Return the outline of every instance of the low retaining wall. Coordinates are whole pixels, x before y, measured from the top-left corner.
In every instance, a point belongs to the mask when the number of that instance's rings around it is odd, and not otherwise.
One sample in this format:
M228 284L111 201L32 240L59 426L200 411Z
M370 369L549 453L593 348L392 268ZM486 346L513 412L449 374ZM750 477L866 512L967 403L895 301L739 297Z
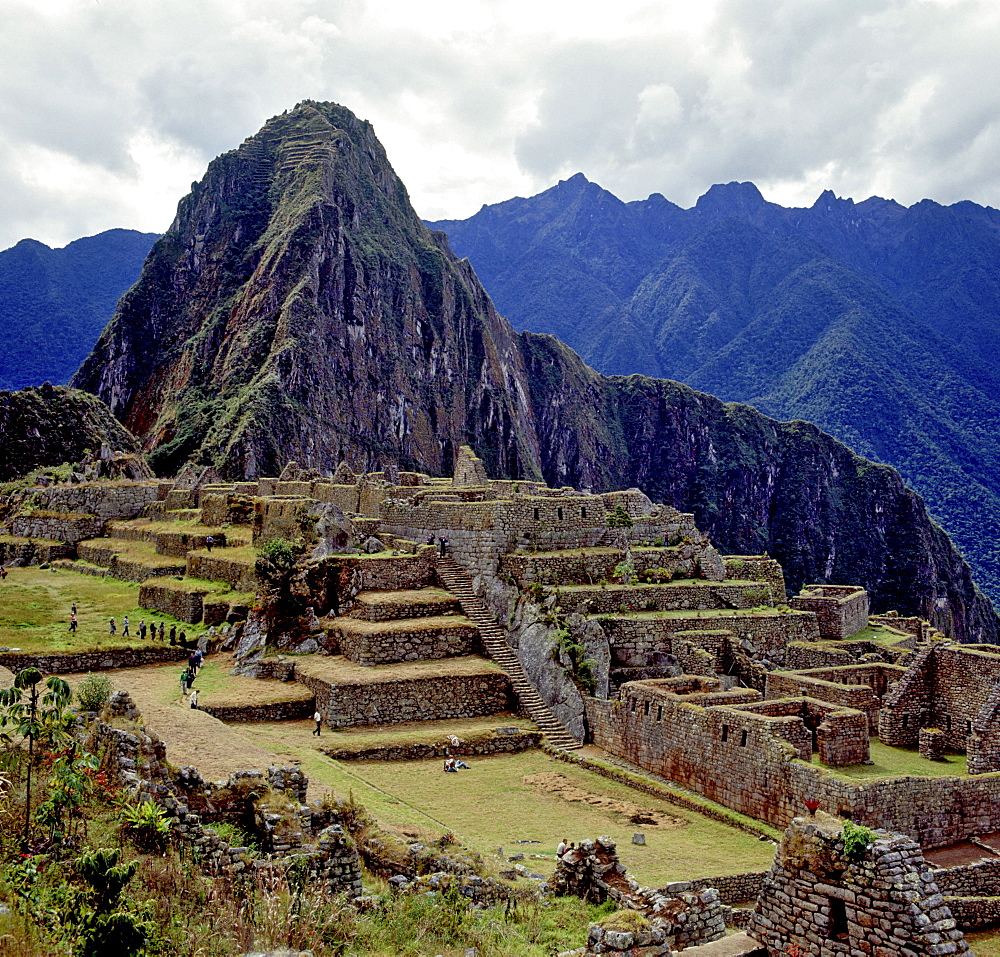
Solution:
M200 622L202 618L204 597L210 592L206 591L192 591L182 587L177 583L169 582L157 583L146 581L140 587L138 603L140 607L171 616L185 622L194 623Z
M409 661L431 660L468 655L482 651L478 628L466 619L457 619L452 623L444 623L439 627L421 626L421 620L428 623L429 619L417 619L408 627L394 627L395 623L386 623L376 630L346 626L338 627L332 637L336 638L341 654L360 664L371 665Z
M513 703L508 676L502 672L389 681L377 684L331 684L315 677L299 674L296 679L316 694L316 708L324 715L324 723L331 727L346 727L463 717L479 717L511 710Z
M624 609L630 612L657 609L661 610L682 609L704 610L733 608L747 609L770 602L769 588L766 584L751 582L731 583L706 582L699 584L641 584L629 587L614 585L560 591L558 601L565 611L578 611L589 614L612 614Z
M220 555L213 554L189 553L187 557L186 575L204 580L226 582L233 590L255 592L259 584L253 564L227 558L224 553Z
M944 903L949 909L954 920L963 931L969 931L992 927L1000 925L1000 897L960 897L944 896Z
M301 700L294 700L258 705L226 705L200 704L198 708L226 723L243 723L288 720L298 720L310 718L314 712L315 698L309 697Z
M63 559L69 559L75 557L76 551L72 545L62 543L18 541L0 541L0 564L6 565L25 566L36 565Z
M37 668L45 674L61 674L135 667L172 661L186 660L191 652L179 647L158 646L145 648L121 648L79 653L53 654L38 654L15 652L0 652L0 664L15 672L31 667Z
M756 901L762 890L767 871L760 872L749 872L733 875L725 875L692 880L688 883L695 889L706 889L713 886L718 892L722 904L738 904Z
M542 732L511 729L510 733L490 732L482 736L461 740L457 747L446 740L441 742L353 749L347 748L321 748L326 755L336 760L414 760L462 755L481 756L503 753L514 753L538 746L542 738Z

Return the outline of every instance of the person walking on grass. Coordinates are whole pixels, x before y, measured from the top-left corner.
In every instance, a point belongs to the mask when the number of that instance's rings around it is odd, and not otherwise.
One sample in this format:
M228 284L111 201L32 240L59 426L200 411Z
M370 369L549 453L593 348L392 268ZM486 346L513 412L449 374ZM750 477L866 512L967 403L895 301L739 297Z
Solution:
M317 710L313 715L313 719L315 723L315 727L312 734L316 736L321 736L321 731L322 717L321 713Z
M72 603L71 604L71 614L75 616L77 613L77 607L75 602L74 602Z
M159 624L159 633L158 637L161 642L164 641L165 629L164 623L161 621Z
M138 626L138 633L141 640L145 640L147 631L147 627L144 621L145 620L141 620Z
M181 692L183 698L188 694L190 673L185 669L180 677Z
M75 612L72 612L70 617L69 626L69 631L74 634L76 633L77 629L77 617Z
M109 636L115 636L116 632L116 623L113 617L109 621Z
M214 539L212 535L208 535L205 540L206 547L208 552L211 553L212 548L214 543Z
M169 633L169 644L172 646L176 645L176 641L177 633L176 625L171 625ZM162 625L161 627L161 638L162 636Z
M123 616L123 621L122 636L125 637L130 636L129 628L130 624L129 619L127 615Z
M189 701L191 709L198 709L198 703L199 691L196 689L191 692Z

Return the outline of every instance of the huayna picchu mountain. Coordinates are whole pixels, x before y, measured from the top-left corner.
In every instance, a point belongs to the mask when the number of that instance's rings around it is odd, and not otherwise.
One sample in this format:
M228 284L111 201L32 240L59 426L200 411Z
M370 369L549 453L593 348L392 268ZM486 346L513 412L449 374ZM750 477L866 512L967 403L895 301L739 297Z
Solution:
M387 466L450 474L456 447L471 443L495 476L533 477L595 490L636 485L660 501L694 512L698 523L724 551L770 553L782 562L791 587L807 581L860 583L870 591L874 608L923 614L962 641L997 641L999 621L949 540L891 468L871 464L807 423L778 423L745 406L729 405L676 383L637 376L607 378L586 367L576 354L549 335L518 334L496 311L468 262L453 257L444 234L431 232L418 220L370 125L337 105L305 101L211 164L205 177L180 204L174 224L152 249L139 281L127 294L73 383L98 394L142 441L158 471L168 474L190 458L211 462L228 476L276 474L286 461L330 471L343 459L359 471Z

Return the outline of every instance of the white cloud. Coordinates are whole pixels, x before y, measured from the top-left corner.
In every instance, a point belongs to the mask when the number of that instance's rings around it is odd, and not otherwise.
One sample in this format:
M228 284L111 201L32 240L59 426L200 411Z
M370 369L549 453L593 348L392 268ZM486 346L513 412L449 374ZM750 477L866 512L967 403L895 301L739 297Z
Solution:
M578 169L627 200L657 192L688 206L714 182L753 179L770 199L808 205L824 187L860 199L877 192L910 203L928 196L947 203L965 198L1000 206L994 159L1000 140L1000 66L995 55L1000 9L988 0L723 0L712 2L621 0L611 8L518 0L261 0L5 0L0 44L0 249L28 235L56 245L114 225L153 230L167 227L178 199L214 155L238 145L268 118L305 98L336 100L373 123L422 216L436 218L468 216L483 204L533 192Z

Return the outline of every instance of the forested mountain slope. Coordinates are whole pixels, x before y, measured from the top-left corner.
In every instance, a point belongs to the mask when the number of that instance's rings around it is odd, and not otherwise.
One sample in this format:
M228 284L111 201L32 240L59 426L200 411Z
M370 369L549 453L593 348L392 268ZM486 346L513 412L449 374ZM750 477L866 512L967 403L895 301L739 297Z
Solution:
M640 373L679 380L727 400L744 401L777 418L811 420L864 455L897 467L960 546L987 592L1000 596L1000 451L994 438L1000 431L1000 366L996 363L1000 330L1000 212L965 202L947 208L926 200L909 208L876 197L857 204L825 192L810 209L788 209L766 202L752 183L712 187L692 209L684 210L655 195L642 202L623 203L579 174L536 196L485 207L471 219L430 224L446 231L457 254L468 257L499 308L518 327L558 335L595 368L607 374Z
M16 390L48 381L54 384L66 384L90 350L114 310L119 297L138 277L143 262L157 235L115 228L74 242L56 250L34 240L27 239L0 253L0 389Z

